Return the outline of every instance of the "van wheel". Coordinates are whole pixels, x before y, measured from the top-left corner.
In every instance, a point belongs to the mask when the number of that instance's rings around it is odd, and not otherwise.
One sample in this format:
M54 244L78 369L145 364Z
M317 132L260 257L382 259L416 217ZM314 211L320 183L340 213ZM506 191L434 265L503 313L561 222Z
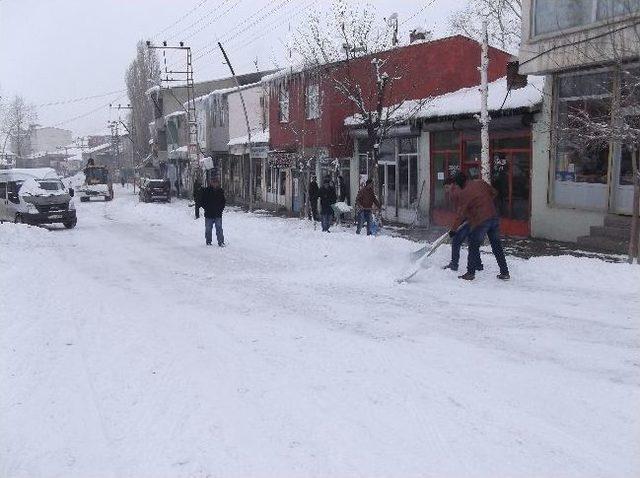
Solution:
M74 228L75 227L77 223L77 219L73 219L72 221L64 222L63 224L65 228L70 229Z
M105 201L110 201L114 198L112 196L105 196Z
M16 213L14 222L17 224L21 224L23 223L23 219L21 215Z

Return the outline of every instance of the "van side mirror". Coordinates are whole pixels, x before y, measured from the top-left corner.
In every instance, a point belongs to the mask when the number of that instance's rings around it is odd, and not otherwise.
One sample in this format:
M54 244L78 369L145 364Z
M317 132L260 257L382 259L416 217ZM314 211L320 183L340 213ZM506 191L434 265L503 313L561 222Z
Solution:
M75 192L73 188L69 187L71 188L68 188L68 193L70 197L74 197Z

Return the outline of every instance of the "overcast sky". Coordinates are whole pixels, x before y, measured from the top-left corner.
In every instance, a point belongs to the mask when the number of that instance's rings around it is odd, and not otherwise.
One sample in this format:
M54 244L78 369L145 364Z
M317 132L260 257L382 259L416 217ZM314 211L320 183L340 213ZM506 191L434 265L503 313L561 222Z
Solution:
M107 107L109 103L127 103L124 87L124 72L135 53L136 41L145 38L176 42L183 40L193 48L196 59L194 66L196 82L229 75L214 42L219 38L223 41L238 72L255 71L254 61L257 57L259 69L268 69L283 63L286 42L290 25L293 30L304 18L309 4L328 8L332 2L325 0L0 0L0 94L5 100L18 93L37 106L40 124L71 129L75 136L107 132L106 123L118 114ZM432 31L436 37L445 35L448 29L447 17L463 4L465 0L369 0L382 18L397 11L405 34L409 29L420 26ZM262 9L259 13L243 24L242 20Z

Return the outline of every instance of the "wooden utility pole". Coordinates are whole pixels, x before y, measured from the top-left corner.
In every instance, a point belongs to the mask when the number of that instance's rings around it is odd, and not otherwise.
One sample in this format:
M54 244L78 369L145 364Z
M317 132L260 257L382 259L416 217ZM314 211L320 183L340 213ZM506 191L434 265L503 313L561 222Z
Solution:
M239 82L231 63L221 43L218 41L218 45L224 57L226 63L229 68L236 85L237 92L239 93L244 114L247 131L249 154L249 211L253 211L253 166L251 150L252 146L251 130L246 106Z
M481 112L480 116L481 130L481 167L482 179L488 183L490 183L491 176L490 171L489 142L489 124L491 119L488 110L488 68L489 64L488 39L488 23L485 19L482 24L482 47L480 71L481 77Z

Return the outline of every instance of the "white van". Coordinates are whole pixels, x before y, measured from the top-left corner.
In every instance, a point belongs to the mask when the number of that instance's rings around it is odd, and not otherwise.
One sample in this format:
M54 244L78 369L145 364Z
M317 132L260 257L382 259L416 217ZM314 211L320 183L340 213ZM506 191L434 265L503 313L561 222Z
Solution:
M22 222L35 225L42 224L61 223L67 228L73 228L77 222L75 206L73 200L74 192L72 188L66 188L53 168L25 168L23 169L8 169L0 170L0 221Z

